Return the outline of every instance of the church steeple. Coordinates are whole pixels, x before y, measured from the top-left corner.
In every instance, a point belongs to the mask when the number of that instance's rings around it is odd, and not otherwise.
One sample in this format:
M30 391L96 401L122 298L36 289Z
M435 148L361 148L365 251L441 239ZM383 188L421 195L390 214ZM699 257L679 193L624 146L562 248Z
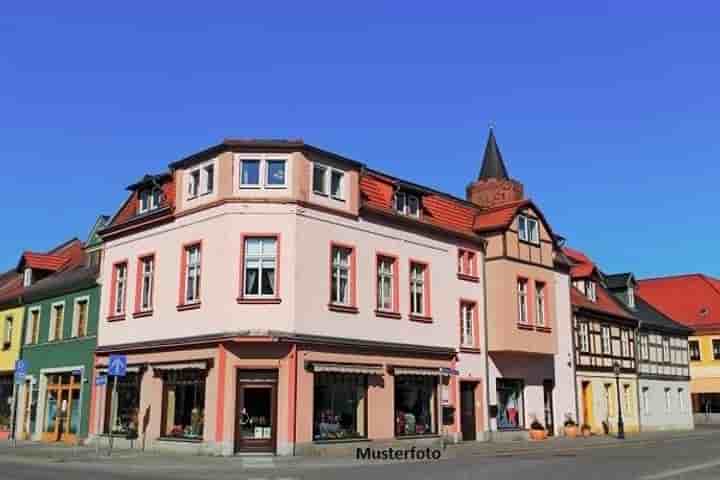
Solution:
M509 177L506 167L496 140L493 127L491 126L485 149L482 166L477 180L467 186L466 195L468 200L483 208L490 208L500 205L524 199L523 185Z
M493 128L491 126L485 149L482 166L478 178L480 180L492 178L505 179L509 179L509 177L500 151L496 141Z

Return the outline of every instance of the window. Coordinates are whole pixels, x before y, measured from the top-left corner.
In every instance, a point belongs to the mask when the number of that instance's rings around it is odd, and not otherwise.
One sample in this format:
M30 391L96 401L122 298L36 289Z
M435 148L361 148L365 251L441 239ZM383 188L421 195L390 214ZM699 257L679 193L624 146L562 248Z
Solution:
M125 314L125 302L127 283L127 265L126 261L121 263L115 264L113 273L114 279L113 301L112 310L113 315L118 316Z
M580 321L579 324L579 342L580 351L585 353L589 353L589 324L585 321Z
M199 244L189 246L185 247L185 285L184 300L185 304L192 304L200 302L201 272L201 249Z
M109 434L120 435L137 434L139 425L140 374L135 372L127 372L124 377L118 377L117 382L117 393L115 407L114 424L110 426L112 419L112 387L106 388L106 396L104 422L104 433Z
M345 374L317 373L314 376L313 436L314 440L327 440L361 438L366 438L367 394L367 375Z
M663 337L662 340L662 350L663 354L662 359L664 363L669 363L670 361L670 341L668 337Z
M167 437L199 440L203 439L204 425L205 383L205 372L196 370L176 370L164 373L163 384L163 401L162 436Z
M689 340L688 343L689 353L691 362L692 361L700 361L701 357L699 345L699 341L697 340Z
M13 327L13 317L8 315L5 319L3 330L3 349L9 349L12 343Z
M604 386L604 402L606 410L608 417L615 417L615 411L616 407L615 403L612 398L612 391L615 386L609 383L605 383Z
M321 164L313 164L313 192L319 195L329 196L337 200L344 200L344 172Z
M399 213L405 215L416 217L420 217L420 200L418 196L403 192L397 192L395 198L395 210Z
M395 294L397 276L396 273L396 259L384 256L378 256L377 261L377 309L382 311L393 312L397 311L398 307Z
M162 194L160 189L156 187L152 188L148 188L140 190L139 194L138 213L143 213L154 210L160 207L161 203Z
M536 292L535 299L535 305L536 309L535 316L535 321L536 325L542 327L546 326L545 315L546 311L545 294L545 284L540 282L536 282L535 285Z
M331 197L338 200L343 200L344 198L343 183L344 185L344 173L340 171L336 170L332 170L330 177L330 189Z
M214 190L214 182L215 184L214 171L215 171L214 164L211 164L204 167L204 175L206 179L205 182L206 187L205 189L205 193L212 193Z
M286 186L286 160L271 159L266 161L266 169L267 175L266 182L266 186Z
M48 335L48 341L52 341L61 340L63 337L64 309L65 307L64 303L52 304L50 327Z
M623 384L623 390L622 388L623 396L623 413L628 417L632 416L633 409L632 408L632 395L631 386L628 384Z
M518 218L518 235L520 240L536 244L539 244L539 228L538 221L535 219L521 214Z
M213 193L215 182L215 167L214 163L210 163L193 170L189 172L187 189L188 191L188 197L192 199L200 195L205 195Z
M458 249L458 274L473 277L477 277L477 270L476 253L472 251L463 249Z
M523 398L524 386L522 381L518 380L503 378L496 379L497 405L497 427L501 430L510 430L523 428L524 422L524 402Z
M426 304L428 300L426 289L426 280L427 266L416 262L411 262L410 267L410 313L413 315L424 316L428 314L426 310Z
M261 161L258 159L244 159L240 161L240 186L260 186L260 167Z
M41 312L40 308L33 308L29 310L28 318L29 322L26 332L26 337L25 344L33 344L38 343L39 337L39 330L40 316Z
M648 336L646 335L641 335L640 338L640 354L641 360L649 360L648 341Z
M527 297L528 293L527 288L527 283L528 283L526 279L518 279L517 282L518 306L518 319L519 323L524 324L529 324L528 314L528 310Z
M634 288L632 287L628 287L627 296L627 302L629 307L634 309L635 307L635 301Z
M99 267L100 265L101 260L102 256L102 251L100 250L93 250L95 251L88 252L88 266L93 267Z
M605 354L611 354L611 347L610 330L609 326L604 325L601 327L601 331L602 353Z
M246 238L244 244L244 288L243 295L249 297L277 297L276 286L277 246L277 238L271 237L265 238Z
M320 195L328 195L329 189L327 183L327 177L328 167L318 164L313 164L313 192Z
M626 357L630 357L630 344L629 339L630 333L628 329L621 329L621 356Z
M683 412L686 410L685 393L684 389L682 388L678 388L677 392L678 400L678 407L679 411Z
M649 387L643 387L641 391L642 410L643 410L644 415L648 415L651 413L650 410L650 396Z
M27 288L28 287L32 284L32 269L28 267L24 269L23 276L23 287Z
M354 304L352 296L353 269L353 249L348 247L340 246L335 245L331 247L331 303L336 304L349 306Z
M586 283L586 295L588 299L594 302L597 302L596 283L595 282L591 280L587 280Z
M87 335L88 321L88 298L83 298L75 300L74 311L73 331L73 335L77 337L82 337Z
M712 339L713 357L714 360L720 360L720 339Z
M437 423L436 390L437 380L435 376L419 375L396 375L395 380L395 428L396 436L431 435L437 433Z
M138 264L140 280L139 283L140 290L138 312L149 312L153 310L154 275L155 263L154 256L147 256L139 259L139 266Z
M197 197L199 195L200 181L200 173L201 173L199 169L192 171L189 174L187 190L188 188L188 196L191 198Z
M671 389L669 388L665 388L664 391L665 407L665 411L666 413L670 413L672 408Z
M477 321L476 317L477 313L476 304L473 302L462 301L460 305L461 337L461 346L466 347L476 347L477 345L476 329Z

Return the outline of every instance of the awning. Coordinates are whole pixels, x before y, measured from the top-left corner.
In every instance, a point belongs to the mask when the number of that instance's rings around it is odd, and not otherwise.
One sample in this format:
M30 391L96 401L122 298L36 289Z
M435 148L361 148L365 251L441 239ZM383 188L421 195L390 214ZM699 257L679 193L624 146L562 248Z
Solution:
M152 366L153 370L163 372L169 371L188 370L206 370L208 367L207 362L203 361L199 361L197 362L169 363L167 364L153 364Z
M424 368L402 367L394 367L394 375L404 375L427 376L450 376L450 372L439 368Z
M356 374L379 375L383 375L383 367L379 365L349 364L327 363L312 363L312 369L314 373L335 373Z

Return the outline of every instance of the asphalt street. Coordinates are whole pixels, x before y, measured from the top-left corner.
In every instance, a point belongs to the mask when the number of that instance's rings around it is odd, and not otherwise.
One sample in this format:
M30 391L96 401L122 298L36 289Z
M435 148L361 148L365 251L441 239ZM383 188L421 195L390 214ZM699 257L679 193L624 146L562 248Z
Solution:
M111 459L88 456L25 455L4 447L0 448L0 478L4 480L47 479L59 480L80 478L118 480L125 479L191 479L286 480L363 479L386 480L411 479L415 480L436 479L509 479L522 478L602 480L615 479L662 480L693 479L720 479L720 432L701 432L695 434L616 443L588 445L567 443L550 448L493 450L462 447L449 451L450 458L427 462L357 462L352 459L311 459L289 462L271 458L223 458L160 456L140 456L120 452Z

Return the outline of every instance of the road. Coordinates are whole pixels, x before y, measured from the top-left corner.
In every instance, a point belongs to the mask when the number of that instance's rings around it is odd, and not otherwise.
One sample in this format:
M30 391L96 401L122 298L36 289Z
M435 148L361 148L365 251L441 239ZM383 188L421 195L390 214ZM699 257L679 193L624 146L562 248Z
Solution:
M242 459L236 458L174 457L137 457L118 455L112 459L53 459L15 455L8 449L0 450L0 476L3 480L66 479L91 479L116 480L155 479L182 480L186 479L281 480L320 480L341 478L345 480L366 479L380 480L471 479L476 480L529 479L527 478L588 480L626 479L647 480L720 479L720 432L706 433L616 444L585 446L566 446L548 451L518 451L498 454L468 449L456 452L455 457L422 463L359 463L349 460L309 459L305 461L284 463L270 458Z

